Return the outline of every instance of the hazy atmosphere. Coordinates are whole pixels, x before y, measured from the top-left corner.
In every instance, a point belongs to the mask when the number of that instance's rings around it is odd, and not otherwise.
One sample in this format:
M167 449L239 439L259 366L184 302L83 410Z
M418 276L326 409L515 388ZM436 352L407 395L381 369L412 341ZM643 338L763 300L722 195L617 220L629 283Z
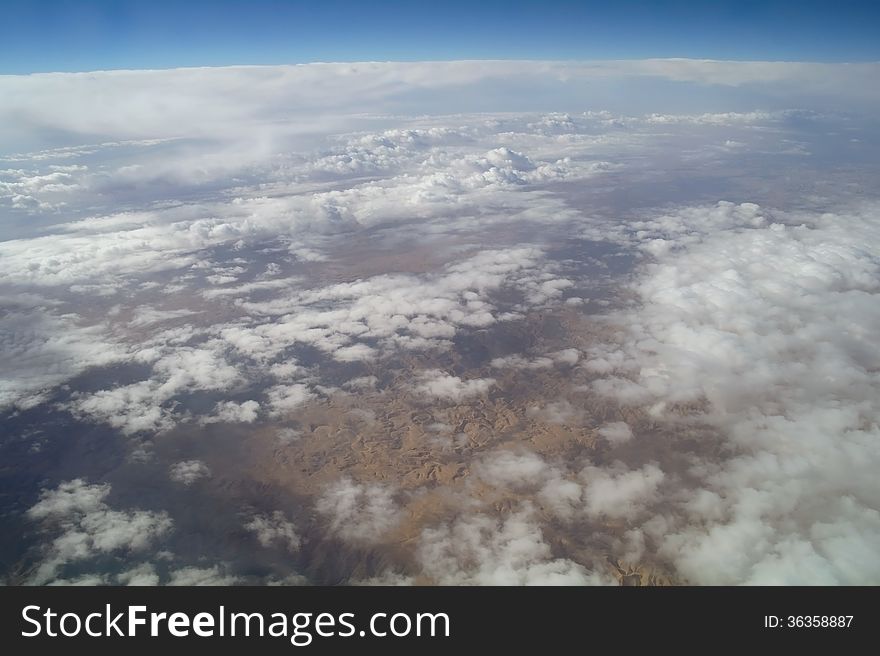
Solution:
M8 584L627 584L880 584L880 177L880 63L578 57L568 61L449 58L454 60L199 67L0 74L0 578Z

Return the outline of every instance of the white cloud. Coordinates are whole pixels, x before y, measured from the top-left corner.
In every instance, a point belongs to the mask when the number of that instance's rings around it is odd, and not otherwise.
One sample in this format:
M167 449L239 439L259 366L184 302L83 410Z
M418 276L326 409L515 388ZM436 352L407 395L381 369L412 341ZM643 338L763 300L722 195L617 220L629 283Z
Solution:
M583 499L583 486L578 482L559 476L554 476L546 481L537 494L536 498L553 515L564 520L578 519L582 516L585 506Z
M115 577L118 584L130 586L157 586L160 579L153 565L149 563L144 563L120 573Z
M273 364L269 367L269 371L272 376L278 380L283 381L291 381L301 376L305 371L305 369L292 360Z
M478 378L465 380L433 368L420 373L419 378L420 382L415 387L416 394L442 400L459 402L469 397L483 395L491 388L495 381L490 378Z
M668 516L665 529L655 534L662 552L688 580L703 583L861 583L880 580L877 558L867 556L880 542L880 497L874 481L878 462L877 439L880 350L872 336L880 322L878 254L880 231L876 206L868 205L834 214L780 214L774 219L758 206L722 203L714 207L689 208L634 226L657 261L646 265L635 287L643 305L615 317L630 327L627 341L612 357L593 359L592 369L612 375L594 386L626 403L647 404L655 416L674 420L676 403L705 407L699 418L724 436L736 453L719 461L697 457L692 471L701 481L697 490L679 493L678 512Z
M401 512L394 498L393 490L378 484L360 484L346 477L327 487L316 502L315 509L327 519L329 532L351 543L379 543L387 539L389 534L401 519Z
M107 577L105 575L95 574L85 574L69 579L55 579L47 583L48 586L93 586L106 585L108 581Z
M204 424L221 422L228 423L253 423L258 417L260 406L258 402L251 400L240 403L241 404L231 401L224 401L216 404L213 415L201 418L200 423Z
M209 477L211 474L210 470L206 464L199 460L189 460L176 463L169 468L169 475L172 480L187 486L191 485L201 479Z
M179 569L170 572L170 578L166 585L173 586L229 586L241 583L241 579L237 576L226 573L225 568L219 565L201 568L192 566Z
M550 357L557 363L572 366L578 363L581 357L581 354L579 350L574 348L566 348L550 354Z
M599 430L599 434L607 440L613 447L627 442L631 440L633 436L632 430L628 424L624 422L611 422L602 426Z
M130 358L128 348L109 337L106 327L99 325L86 326L80 325L81 320L76 315L60 315L38 310L33 312L10 311L0 315L0 350L3 354L4 361L0 374L0 408L14 404L24 409L45 401L52 388L92 367L107 365Z
M287 385L275 385L267 390L268 401L274 415L281 415L292 412L300 406L315 397L304 384L296 383Z
M164 400L156 396L156 386L148 380L109 390L102 390L89 396L77 398L73 403L72 409L75 416L104 422L120 430L127 435L143 431L147 432L167 430L173 426L171 411L158 405Z
M581 473L581 477L584 482L584 494L586 511L590 516L634 519L649 503L659 501L658 488L665 478L664 473L654 464L649 463L636 470L629 470L620 463L615 466L609 467L588 466Z
M163 310L147 306L136 307L129 323L134 327L147 326L193 315L198 313L191 310L184 308L173 310Z
M585 105L601 80L614 79L622 86L614 87L620 95L629 93L647 77L680 89L681 84L760 88L766 95L791 95L795 89L809 88L818 99L838 95L852 101L877 100L871 82L877 77L877 64L823 64L780 62L736 62L678 59L652 59L628 61L576 62L490 61L318 64L291 66L174 69L161 71L110 71L89 73L6 76L0 82L0 94L4 99L0 119L10 133L53 130L104 136L110 139L145 139L204 136L216 133L224 126L236 126L238 133L249 133L258 144L267 132L267 124L282 107L292 119L288 133L317 131L337 124L340 113L395 111L397 97L412 104L421 91L456 89L449 101L440 105L441 112L467 101L480 91L486 97L486 85L504 82L519 89L524 103L530 100L528 93L540 79L547 103L562 99L567 80L587 82L580 96ZM174 98L158 110L143 98ZM494 109L510 112L512 92ZM427 96L437 105L436 94Z
M336 349L332 354L334 359L344 362L363 361L368 361L376 358L377 350L364 344L355 344L350 346L344 346Z
M517 452L504 451L491 454L480 462L477 467L478 476L484 481L496 486L535 486L552 474L552 470L542 458L537 454L527 451Z
M369 376L358 377L343 383L343 387L353 391L370 390L374 389L378 383L378 377L371 375Z
M580 421L586 415L585 411L576 407L567 400L563 399L558 401L554 401L547 403L542 407L536 406L531 406L527 408L526 413L527 417L547 422L559 424L568 424Z
M512 368L535 369L549 368L553 366L553 360L548 357L526 358L522 356L514 354L514 355L493 358L490 363L493 368Z
M94 558L100 555L119 552L126 554L144 552L172 529L172 521L166 513L140 510L113 510L105 501L110 492L110 485L90 485L81 479L61 483L55 490L43 490L40 501L27 511L28 519L39 523L42 531L53 537L43 547L43 560L29 577L28 582L34 584L45 584L54 581L65 565Z
M252 532L263 547L279 546L291 552L297 552L301 544L301 539L297 532L295 524L287 519L282 511L274 511L273 513L253 516L244 526L248 531Z
M295 343L309 344L344 361L368 359L376 355L376 347L351 340L367 339L379 342L379 347L419 349L446 346L459 329L490 326L503 318L491 302L490 295L504 287L515 286L530 289L548 276L541 261L542 252L533 246L477 252L474 256L447 265L440 273L422 276L386 274L350 283L341 283L289 295L281 299L257 303L242 303L241 307L254 314L276 317L251 327L225 328L221 335L240 351L254 358L269 358Z
M546 541L530 507L525 506L503 519L482 515L466 516L450 524L424 529L417 552L418 562L423 572L439 584L452 585L592 585L612 583L611 579L568 559L554 557L550 544Z
M656 464L650 463L633 470L618 461L606 466L587 465L576 473L577 463L568 463L567 467L551 464L538 454L530 451L502 451L489 454L480 460L474 468L480 480L503 491L507 489L530 494L555 516L563 520L606 519L638 520L650 506L665 499L658 491L666 476Z
M143 431L160 431L170 429L175 424L175 413L169 402L176 395L197 390L226 390L239 380L240 374L235 368L228 364L218 348L222 343L215 342L206 348L198 348L163 345L159 355L149 348L143 350L136 355L139 359L155 360L152 365L154 377L147 380L118 387L101 390L92 394L75 394L68 406L75 416L105 422L127 434L131 434ZM254 409L252 400L237 408L237 416L246 418ZM230 405L216 408L219 413L225 412L231 417L234 413Z
M274 280L264 280L241 284L231 287L211 288L205 289L200 292L203 297L207 299L213 299L226 296L245 297L249 296L255 292L274 290L282 290L286 288L295 286L300 281L297 279L278 279Z

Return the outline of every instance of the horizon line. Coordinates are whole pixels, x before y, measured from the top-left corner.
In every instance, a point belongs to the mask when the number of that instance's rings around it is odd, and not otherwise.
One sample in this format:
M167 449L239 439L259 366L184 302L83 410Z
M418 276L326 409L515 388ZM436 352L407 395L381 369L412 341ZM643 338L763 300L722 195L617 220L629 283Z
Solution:
M543 64L593 64L655 62L689 62L709 64L779 64L839 67L874 65L880 64L880 60L831 61L776 59L726 59L683 57L644 57L638 58L578 59L491 58L438 59L392 60L356 60L292 62L281 63L251 64L188 65L182 66L136 68L104 68L85 70L54 70L13 73L0 72L0 77L25 77L47 75L76 75L106 73L143 72L158 72L188 70L278 68L288 68L313 66L380 65L404 64L502 63L513 62Z

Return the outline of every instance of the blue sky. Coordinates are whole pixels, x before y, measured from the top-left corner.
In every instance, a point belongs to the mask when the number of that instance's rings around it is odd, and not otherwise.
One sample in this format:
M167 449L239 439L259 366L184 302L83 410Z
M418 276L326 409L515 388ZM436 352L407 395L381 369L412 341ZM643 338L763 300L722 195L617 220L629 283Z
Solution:
M594 59L662 57L840 62L880 60L880 2L751 0L699 2L634 0L563 2L532 2L487 0L463 2L330 0L256 0L251 2L222 0L6 0L0 23L0 73L15 73L244 64L271 64L325 61L491 59Z

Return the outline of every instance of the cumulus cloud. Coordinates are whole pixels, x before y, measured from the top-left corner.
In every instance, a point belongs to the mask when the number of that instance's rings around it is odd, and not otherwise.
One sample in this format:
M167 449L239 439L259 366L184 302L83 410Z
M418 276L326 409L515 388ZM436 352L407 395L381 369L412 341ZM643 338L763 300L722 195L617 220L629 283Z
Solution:
M588 514L595 517L602 517L634 519L644 508L647 504L658 500L657 491L665 476L663 472L654 464L650 463L636 470L630 470L618 462L614 467L602 467L588 466L580 474L585 483L584 489L585 507Z
M181 568L170 572L170 578L166 585L173 586L226 586L235 585L241 582L240 577L230 574L225 571L225 567L218 565L201 568L193 566Z
M302 376L305 372L304 368L300 366L292 360L275 363L268 368L270 374L279 381L292 381Z
M376 348L359 340L369 340L389 349L402 348L416 350L447 345L458 330L490 326L505 318L491 301L490 295L507 287L538 288L548 279L557 280L547 269L552 265L542 262L542 252L533 246L483 251L448 265L439 273L421 276L385 274L350 283L342 283L296 293L277 300L241 303L242 307L250 312L268 317L256 325L225 328L220 334L237 349L252 358L269 358L297 343L311 345L343 361L371 359L376 355Z
M238 371L227 363L215 342L214 347L198 348L164 345L157 350L145 349L137 354L139 359L155 359L152 365L153 377L147 380L99 391L92 394L75 394L68 407L77 416L107 423L128 435L143 431L159 431L166 430L175 424L175 414L171 402L176 395L197 390L223 390L233 385L240 377ZM238 417L247 416L249 410L254 411L253 406L249 405L243 411L238 407ZM233 413L232 407L225 405L217 408L218 412Z
M340 347L333 351L332 355L334 359L344 362L360 361L371 360L376 358L377 350L363 343Z
M371 376L365 376L354 378L343 383L343 388L354 391L374 389L378 383L378 378L375 376L369 375Z
M756 205L721 204L687 209L638 224L642 244L654 257L635 286L643 305L616 318L628 324L631 335L623 346L591 361L593 370L607 374L594 384L596 390L630 404L647 404L656 417L674 417L674 408L691 402L705 408L699 418L725 436L737 454L719 462L700 458L692 470L702 481L652 535L662 543L660 550L688 580L703 583L854 583L880 579L877 559L866 555L880 543L876 470L878 369L880 351L871 336L880 319L878 255L874 245L880 243L877 208L871 205L835 214L779 214L774 217Z
M549 513L558 518L569 521L583 517L585 506L583 499L583 485L576 480L559 475L555 475L548 478L538 491L536 498Z
M401 519L401 512L394 498L394 493L390 488L377 484L366 484L358 483L349 478L344 478L327 487L316 502L315 509L328 521L328 528L331 533L349 542L370 544L382 542Z
M550 402L546 404L542 407L538 406L531 406L525 411L528 417L542 421L559 424L566 424L578 421L586 415L584 411L576 407L564 398L563 400Z
M306 385L298 383L286 385L277 385L272 387L267 390L268 401L273 415L281 415L291 412L314 397Z
M198 153L196 164L209 173L205 181L191 178L193 147L170 135L43 150L11 157L29 164L3 172L7 193L57 193L83 210L39 233L0 241L0 283L14 289L41 287L48 297L105 295L114 299L112 327L81 317L27 311L5 315L4 350L22 356L2 372L0 403L30 407L48 399L53 387L86 370L125 360L152 364L152 378L87 393L76 393L66 406L77 418L104 422L128 434L166 430L189 418L179 405L180 398L201 390L225 390L243 379L227 360L229 352L269 366L279 382L299 384L304 372L293 362L270 362L292 346L307 344L342 362L370 361L391 349L447 348L458 331L487 326L519 316L497 310L490 295L516 286L532 306L556 299L573 283L549 269L541 251L531 246L483 251L430 275L389 274L320 287L303 285L304 277L286 275L278 261L256 267L247 257L216 258L209 250L222 247L248 254L247 247L273 241L300 263L323 263L324 237L397 221L423 220L429 233L500 220L560 221L577 215L535 185L597 173L593 163L583 164L576 153L526 152L536 145L523 136L516 148L500 144L511 139L481 117L461 117L461 126L427 125L337 135L323 154L269 155L265 151L241 153L218 137L220 153ZM372 162L364 168L385 176L381 181L354 183L329 191L318 186L298 186L333 159L338 163ZM115 194L158 179L154 193L208 183L214 185L198 202L134 202L141 209L117 210L132 203ZM269 412L288 412L298 404L296 386L269 392ZM105 80L111 86L188 78L192 74L180 71L164 76L121 74ZM98 179L95 172L109 168L79 162L83 156L99 160L109 154L133 162ZM195 346L200 329L182 323L215 321L213 341ZM224 160L244 162L252 186L242 185ZM225 322L191 295L229 305ZM148 294L155 286L188 304L165 305ZM468 78L490 73L456 65L448 70ZM54 81L75 88L88 80L62 76ZM321 67L320 75L348 74L347 70ZM234 179L235 193L215 193ZM364 74L381 74L382 67L364 66ZM297 78L307 69L278 69ZM173 280L160 283L153 278L176 272ZM151 346L143 348L143 334L154 335ZM202 421L225 421L220 411ZM94 209L103 197L109 200L104 211ZM178 160L184 163L179 171L168 167ZM159 332L173 321L179 328ZM228 70L219 77L244 74Z
M155 586L159 584L160 578L157 573L154 565L150 563L144 563L120 573L115 577L118 584L130 586Z
M244 190L237 187L235 197L124 212L108 205L106 213L62 224L47 233L0 242L0 283L48 286L82 284L99 277L108 284L118 284L125 278L193 267L200 272L200 251L223 245L240 247L270 239L305 240L293 250L298 260L313 262L323 257L314 247L319 237L392 222L407 222L418 216L426 222L442 221L448 231L460 223L492 222L518 215L539 221L544 208L554 219L572 216L573 212L532 188L539 183L602 173L589 167L584 170L567 158L554 162L534 162L525 154L498 148L479 154L412 150L406 159L416 159L404 174L390 174L380 182L356 182L344 189L267 196L262 185ZM198 292L205 298L241 297L294 286L297 279L241 280L247 269L226 266L198 273L212 287ZM289 180L292 174L270 158L261 163L263 176L279 179L279 190L295 191ZM556 295L559 282L542 281L534 293ZM227 170L215 184L229 184ZM458 215L460 221L450 222L450 215ZM108 287L108 293L117 293L118 287Z
M507 368L540 369L549 368L555 364L564 365L575 365L579 360L581 355L579 350L574 348L567 348L541 356L529 358L516 354L501 357L493 358L490 363L493 368Z
M44 311L19 311L11 310L0 315L0 348L4 355L4 362L0 371L0 408L16 405L21 408L33 407L46 400L51 389L90 368L114 363L130 358L128 349L108 334L106 327L99 325L80 325L80 318L75 315L59 315Z
M189 460L176 463L169 468L169 475L172 480L187 486L191 485L201 479L209 477L211 474L210 470L206 464L199 460Z
M552 470L544 460L536 453L525 451L520 452L504 451L499 453L494 453L484 459L478 464L477 471L481 479L493 485L500 486L535 486L552 474Z
M466 516L449 524L425 529L421 536L417 554L419 564L425 574L439 584L456 585L594 585L611 583L610 578L567 559L554 557L551 547L545 539L539 524L533 516L533 510L527 505L502 520L486 515Z
M512 355L493 358L490 363L493 368L512 368L535 369L550 368L553 364L553 360L548 357L527 358L520 355Z
M611 422L602 426L599 430L599 434L613 446L616 446L627 442L631 440L633 436L632 430L628 424L624 422Z
M28 578L28 583L45 584L54 581L68 564L93 559L103 554L119 553L124 555L144 552L170 531L174 523L166 513L141 510L113 510L106 501L111 485L91 485L79 478L61 484L53 490L44 490L39 501L26 512L28 519L38 523L42 532L51 537L43 547L43 559Z
M200 422L204 424L221 422L232 423L253 423L258 417L260 406L258 402L250 400L239 403L231 401L224 401L216 404L213 415L201 418Z
M419 377L420 381L415 388L416 394L447 401L459 402L469 397L485 394L491 388L495 381L490 378L480 378L465 380L436 369L421 372Z
M291 552L297 552L302 542L294 523L287 519L284 513L279 510L269 514L253 516L244 526L246 530L253 533L263 547L270 547L277 546Z
M173 310L163 310L147 306L141 306L134 309L132 317L130 321L130 325L136 327L147 326L172 320L191 316L197 312L184 308Z
M480 480L502 490L512 490L532 495L545 509L558 518L566 520L602 519L617 519L636 520L646 516L644 510L664 499L658 491L665 478L664 472L653 462L638 468L630 468L618 461L604 466L590 464L578 469L577 463L552 464L536 453L528 451L501 451L488 454L474 468Z
M550 356L556 363L572 366L579 362L581 355L580 351L575 348L567 348L551 353Z

